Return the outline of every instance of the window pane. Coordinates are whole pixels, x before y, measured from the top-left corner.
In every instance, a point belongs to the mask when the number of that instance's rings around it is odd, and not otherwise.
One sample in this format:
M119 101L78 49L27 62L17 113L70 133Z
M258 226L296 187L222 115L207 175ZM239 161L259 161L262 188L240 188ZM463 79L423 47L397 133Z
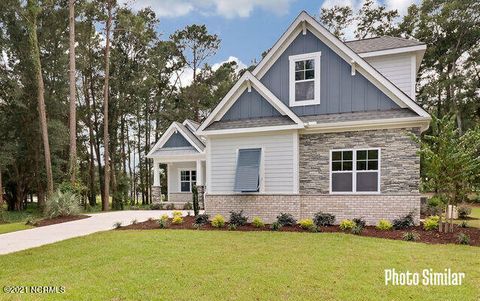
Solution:
M304 80L305 79L304 72L305 71L298 71L296 72L295 73L295 79L296 81L300 80Z
M337 161L341 160L341 152L337 151L333 151L335 152L332 152L332 159L333 161Z
M314 98L314 81L307 81L309 82L304 82L296 83L295 86L295 101L309 100L313 100Z
M356 183L357 187L357 191L363 191L361 192L372 191L377 191L378 189L378 173L376 172L363 172L361 173L357 173L357 179Z
M368 161L368 170L378 170L378 161Z
M344 161L343 164L343 168L342 170L346 171L344 170L348 171L352 170L353 166L352 161Z
M378 157L378 150L369 150L368 153L368 158L369 160L373 159L377 159Z
M189 171L181 171L181 181L189 181L190 179L190 175Z
M352 160L353 156L352 155L352 151L343 151L343 160Z
M308 60L306 60L305 63L305 69L314 69L314 60L312 59Z
M314 79L314 70L307 70L305 73L305 79Z
M189 192L190 190L190 182L181 182L181 192Z
M352 190L352 173L333 173L332 176L332 191L337 192L351 192Z
M341 169L341 162L332 162L332 171L340 171Z
M367 151L357 151L357 159L360 160L366 160L367 158Z
M300 70L304 70L304 65L305 61L299 61L295 62L295 69L296 71Z
M356 169L359 170L367 170L367 162L365 161L357 161L357 164Z

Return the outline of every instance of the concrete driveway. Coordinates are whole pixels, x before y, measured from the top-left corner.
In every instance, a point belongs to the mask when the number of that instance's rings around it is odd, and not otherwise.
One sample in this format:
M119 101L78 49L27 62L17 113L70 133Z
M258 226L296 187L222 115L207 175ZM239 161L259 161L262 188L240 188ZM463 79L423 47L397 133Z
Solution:
M134 219L138 222L142 222L152 218L158 219L162 214L167 214L171 217L173 214L173 210L133 210L131 211L116 211L103 213L89 214L90 218L36 228L8 233L0 235L0 255L19 251L52 243L76 237L88 235L97 232L109 230L113 229L113 223L120 222L124 225L130 225ZM185 217L189 211L181 211Z

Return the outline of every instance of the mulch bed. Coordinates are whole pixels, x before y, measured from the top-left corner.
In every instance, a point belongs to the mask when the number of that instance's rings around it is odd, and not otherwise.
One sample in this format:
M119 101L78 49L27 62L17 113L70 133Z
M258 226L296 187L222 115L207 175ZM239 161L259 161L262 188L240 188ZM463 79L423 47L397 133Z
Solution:
M453 233L440 233L437 231L425 231L422 226L412 227L406 230L392 230L384 231L376 229L374 226L366 226L360 235L361 236L381 238L397 240L402 240L402 237L405 232L414 232L418 233L420 237L417 242L421 242L431 244L442 244L457 243L457 238L460 232L470 236L470 245L475 246L480 246L480 229L476 228L461 228L455 225ZM236 230L229 230L227 222L224 228L216 228L208 224L204 225L199 229L203 230L226 231L270 231L270 224L262 228L257 228L250 224L237 227ZM160 229L158 220L149 220L147 221L120 227L119 230L141 230ZM193 227L194 220L194 216L186 216L183 223L179 225L171 223L171 218L169 221L168 229L197 229ZM320 227L320 233L344 233L338 226L328 226L326 227ZM310 232L298 226L285 226L280 229L280 232Z
M59 217L48 219L43 219L36 222L35 222L34 226L37 227L41 227L56 224L72 221L88 218L91 216L85 215L75 215L73 216L69 216Z

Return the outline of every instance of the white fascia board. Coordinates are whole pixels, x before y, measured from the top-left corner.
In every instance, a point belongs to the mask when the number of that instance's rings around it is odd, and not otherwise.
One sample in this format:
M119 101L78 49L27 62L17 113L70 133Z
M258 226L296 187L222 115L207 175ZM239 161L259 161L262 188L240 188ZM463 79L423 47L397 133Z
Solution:
M205 160L206 158L205 152L201 154L181 155L161 156L151 156L148 158L152 158L156 161L160 163L164 163L185 162L194 162L198 160Z
M387 129L396 128L415 127L419 127L422 132L428 129L431 119L428 117L408 117L404 118L397 118L385 119L371 120L349 121L344 122L322 123L315 124L307 126L302 132L306 134L311 133L331 133L335 132L358 131L370 130Z
M415 45L417 46L413 46L383 50L368 52L359 53L358 55L363 58L379 56L397 54L410 52L423 51L423 53L426 49L426 45Z
M165 132L159 140L149 152L146 156L148 158L155 158L152 156L154 152L162 147L175 132L175 131L180 132L183 137L195 148L198 152L203 153L203 150L200 149L181 128L177 126L175 122L173 122Z
M307 13L303 11L292 24L272 48L267 55L252 72L253 75L260 79L270 68L278 58L294 39L302 30L302 26L298 25L306 21L307 28L318 38L334 51L348 63L355 61L357 65L356 69L402 108L408 107L422 117L429 117L430 115L418 105L414 101L369 64L360 56L352 50L322 26Z
M303 124L301 125L296 124L294 125L272 126L260 127L245 128L231 129L213 130L203 131L199 134L206 136L223 135L240 134L245 133L254 133L272 131L277 131L294 130L303 129L305 128Z

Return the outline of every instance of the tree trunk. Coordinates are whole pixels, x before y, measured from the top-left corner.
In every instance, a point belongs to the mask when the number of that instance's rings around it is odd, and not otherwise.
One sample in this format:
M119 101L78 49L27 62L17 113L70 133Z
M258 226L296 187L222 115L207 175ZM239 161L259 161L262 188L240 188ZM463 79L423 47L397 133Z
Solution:
M34 71L37 82L37 96L40 127L44 150L46 174L47 178L47 197L53 194L53 180L51 160L48 132L48 128L44 95L44 86L38 41L37 32L37 16L40 8L35 0L28 0L27 5L27 9L29 17L27 21L29 34L29 40Z
M83 80L84 94L87 112L86 121L87 127L88 125L89 137L89 182L88 180L89 188L89 202L90 206L95 206L96 204L95 174L94 167L95 169L94 146L94 132L92 122L92 108L90 102L90 95L86 78L85 76Z
M70 110L69 119L70 141L70 154L69 158L70 172L70 180L73 184L76 180L77 166L77 157L76 134L76 83L75 74L76 70L75 63L75 21L74 8L75 0L69 0L69 86L69 92Z
M0 213L3 209L4 200L3 197L3 192L2 175L2 171L0 166Z
M105 198L104 193L104 181L103 177L101 157L100 150L100 134L98 118L96 109L97 107L93 78L91 72L89 76L90 96L92 97L93 113L93 119L94 117L93 123L96 135L95 136L95 149L97 162L100 187L101 201L103 205L103 203Z
M109 146L109 127L108 112L109 108L108 104L109 98L109 66L110 44L110 30L112 19L112 5L111 1L107 1L107 7L108 15L106 23L106 35L105 58L105 70L104 93L104 158L105 163L104 172L104 199L102 203L102 211L108 211L109 207L109 199L110 177L110 169Z

